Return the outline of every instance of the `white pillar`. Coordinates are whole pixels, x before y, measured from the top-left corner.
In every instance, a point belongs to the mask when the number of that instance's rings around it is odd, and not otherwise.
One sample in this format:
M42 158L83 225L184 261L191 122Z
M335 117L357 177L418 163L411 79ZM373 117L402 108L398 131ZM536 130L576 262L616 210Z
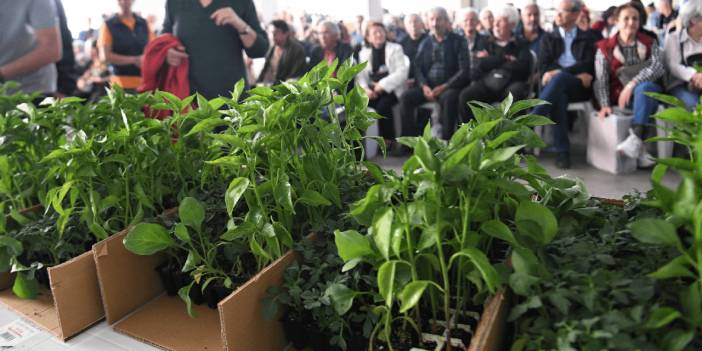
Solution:
M382 20L383 13L382 4L382 0L365 0L360 3L362 7L362 13L366 18L374 20Z

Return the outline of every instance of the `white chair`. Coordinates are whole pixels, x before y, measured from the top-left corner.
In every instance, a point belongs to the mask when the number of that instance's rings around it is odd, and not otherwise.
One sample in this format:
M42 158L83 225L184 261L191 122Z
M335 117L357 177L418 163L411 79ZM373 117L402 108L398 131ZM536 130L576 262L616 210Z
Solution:
M440 111L441 107L438 102L427 102L419 106L420 109L427 109L431 111L431 122L432 136L435 137L440 138L442 134L442 127L440 119ZM420 129L420 134L424 127L423 125L417 125Z
M582 102L576 102L568 104L567 110L577 112L580 118L576 119L575 124L574 133L570 136L571 144L576 143L574 144L586 145L588 136L587 133L589 116L594 112L594 107L590 101L586 101ZM534 129L535 133L540 136L547 145L549 145L553 142L552 133L552 125L547 125L545 126L536 126ZM534 154L538 156L541 150L539 149L534 149Z

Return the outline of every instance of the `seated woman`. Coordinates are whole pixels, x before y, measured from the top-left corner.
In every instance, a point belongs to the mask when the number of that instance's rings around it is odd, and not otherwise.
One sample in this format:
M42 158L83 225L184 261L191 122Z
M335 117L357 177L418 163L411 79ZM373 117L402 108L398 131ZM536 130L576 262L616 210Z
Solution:
M527 81L529 76L532 59L527 42L514 37L513 30L519 20L519 14L513 6L506 6L495 11L495 18L493 30L493 36L483 42L482 47L474 47L475 58L472 62L471 73L471 84L462 90L459 96L459 110L462 121L466 122L473 117L470 108L466 105L470 101L475 100L487 103L492 103L502 100L511 92L515 101L526 98L528 94L528 86ZM456 121L448 121L448 127L453 128Z
M661 92L661 88L656 82L664 75L665 71L661 58L659 46L656 39L644 34L639 31L639 12L634 4L628 3L619 7L615 14L617 21L618 33L610 38L604 39L597 43L597 51L595 59L595 72L594 93L601 107L598 115L602 118L612 113L612 107L611 102L616 102L621 109L632 108L634 117L629 137L617 146L617 151L638 160L639 167L649 167L656 163L645 149L642 140L645 133L645 127L649 122L650 116L656 112L659 103L644 94L648 92Z
M366 25L365 38L367 44L359 53L359 62L368 62L366 67L358 75L356 79L359 86L365 90L369 98L368 106L374 108L383 118L379 120L380 135L390 144L395 138L392 107L398 102L398 98L404 91L409 72L409 61L404 54L401 45L387 41L387 32L383 24L378 22L370 22Z
M702 2L696 1L689 1L681 7L679 17L682 23L683 29L669 34L665 43L664 53L665 63L668 70L668 78L666 82L666 90L672 95L683 101L689 110L694 109L700 102L700 93L702 89L702 73L697 72L693 65L702 65Z

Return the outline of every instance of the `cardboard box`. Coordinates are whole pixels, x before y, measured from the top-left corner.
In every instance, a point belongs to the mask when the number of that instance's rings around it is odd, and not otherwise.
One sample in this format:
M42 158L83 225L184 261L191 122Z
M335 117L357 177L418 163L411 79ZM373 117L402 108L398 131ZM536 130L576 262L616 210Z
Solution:
M502 350L502 344L505 337L505 331L507 316L510 310L509 297L510 299L509 290L503 289L492 296L484 309L477 326L476 331L471 340L468 351L495 351Z
M6 273L0 275L0 302L19 314L28 319L57 337L64 341L77 334L103 319L104 315L93 254L89 251L71 260L56 266L47 268L50 281L50 290L42 289L36 299L22 299L14 295L11 288L13 280L13 275Z
M131 254L121 242L128 232L124 231L96 244L93 248L107 321L117 331L166 350L209 350L281 351L286 345L282 324L278 320L265 321L262 312L262 301L269 287L280 284L285 270L296 258L296 254L291 251L268 266L218 304L217 310L195 305L196 318L190 318L187 314L185 305L179 297L167 296L155 269L165 259L161 256L142 256Z
M616 145L625 140L629 134L629 128L633 117L630 115L625 115L620 111L617 111L606 118L600 118L594 113L589 116L589 128L587 148L587 162L597 168L613 174L629 173L635 171L637 166L637 160L624 156L616 151Z

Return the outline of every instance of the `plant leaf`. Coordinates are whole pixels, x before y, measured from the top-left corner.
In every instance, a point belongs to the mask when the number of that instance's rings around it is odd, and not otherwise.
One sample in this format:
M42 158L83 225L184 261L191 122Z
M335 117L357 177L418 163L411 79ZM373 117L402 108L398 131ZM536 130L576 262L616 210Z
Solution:
M378 270L377 277L378 286L379 292L385 303L387 307L391 307L393 303L394 289L395 278L397 261L387 261L382 264Z
M312 207L325 206L330 206L331 202L327 199L320 193L316 191L312 190L305 190L301 197L297 200L304 204Z
M32 271L22 271L16 273L14 283L12 289L13 293L17 296L24 299L34 299L37 297L39 290L39 285Z
M660 307L653 311L646 323L644 327L646 328L655 329L661 328L667 325L676 319L682 316L679 311L669 307Z
M373 254L373 250L367 238L354 230L344 231L344 232L337 230L334 232L335 238L335 243L340 257L346 262L354 259Z
M191 239L186 226L182 223L178 223L175 227L175 236L180 240L184 242L190 242Z
M354 299L359 293L349 288L344 285L339 283L336 283L329 286L323 295L328 296L331 298L334 309L339 316L343 315L347 313L351 308L353 304Z
M482 231L491 236L505 241L515 246L519 246L511 230L504 223L499 220L495 219L483 223L480 228Z
M494 267L489 262L488 258L483 252L476 248L468 247L452 255L449 261L449 266L450 268L454 260L460 257L468 257L474 265L478 268L490 292L494 293L497 287L500 283L500 278L498 273Z
M528 201L520 203L515 215L515 219L517 223L517 228L520 229L520 233L526 235L533 237L538 242L542 244L549 244L555 237L558 230L558 224L556 219L552 212L546 207L540 204ZM538 233L534 233L529 224L530 222L536 224L540 230Z
M430 283L427 281L413 281L406 285L400 293L399 298L401 302L400 313L404 313L409 310L413 308L420 300L426 288Z
M375 243L381 254L386 260L389 259L392 237L392 227L394 212L391 207L386 207L376 213L373 223L373 238Z
M203 205L198 201L194 198L190 197L185 197L180 203L178 208L180 220L186 225L197 230L199 232L204 221L205 217L205 210Z
M225 194L225 202L229 216L233 216L233 211L242 195L243 195L250 183L249 179L244 177L238 177L233 180L229 185L227 190Z
M631 224L630 227L632 234L636 239L644 243L659 245L674 246L680 243L674 226L670 223L661 219L646 218L637 221Z
M671 261L654 272L650 273L649 276L658 279L665 279L679 277L689 277L694 278L695 276L690 270L687 266L687 261L684 256L680 256L675 258Z
M188 315L192 318L194 318L198 316L192 308L192 302L190 296L190 291L194 283L193 281L192 283L183 287L179 289L178 294L181 299L185 302Z
M137 255L151 255L161 251L175 246L175 243L169 235L167 229L160 225L149 223L140 223L132 228L123 240L123 243L128 250Z

